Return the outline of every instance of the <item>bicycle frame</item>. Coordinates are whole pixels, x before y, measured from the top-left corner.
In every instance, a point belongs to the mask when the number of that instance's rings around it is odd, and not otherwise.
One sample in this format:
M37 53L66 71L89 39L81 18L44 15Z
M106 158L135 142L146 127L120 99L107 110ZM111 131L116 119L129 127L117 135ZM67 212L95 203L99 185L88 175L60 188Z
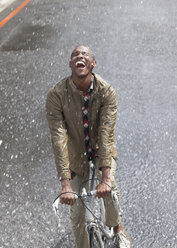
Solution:
M104 227L103 226L103 224L101 225L99 224L101 223L104 223L105 219L105 211L103 199L101 197L100 204L100 208L102 220L102 221L104 221L99 223L98 220L96 220L94 219L92 214L86 208L86 229L88 234L88 238L90 238L89 232L90 234L91 229L98 230L99 230L101 226ZM89 191L93 191L95 187L95 182L94 178L95 174L95 167L92 161L89 161ZM101 247L102 248L104 248L104 243L102 239L102 237L100 231L97 231L96 234ZM94 198L90 197L87 202L89 209L92 209L93 205L93 199ZM104 230L104 228L103 228L100 229ZM89 242L90 244L90 239Z
M89 233L92 228L93 228L98 231L95 232L100 245L100 248L104 248L105 240L103 239L103 235L106 240L110 240L114 238L114 234L112 229L110 230L107 229L105 225L105 210L104 201L102 197L100 200L100 204L101 220L95 220L93 216L87 208L86 211L86 228L88 235L88 237L90 237ZM95 167L92 161L89 161L89 184L89 191L93 192L92 191L94 190L95 182L95 177L94 179L95 173ZM88 204L90 209L92 209L93 203L94 203L93 198L94 197L92 197L88 199L87 204Z

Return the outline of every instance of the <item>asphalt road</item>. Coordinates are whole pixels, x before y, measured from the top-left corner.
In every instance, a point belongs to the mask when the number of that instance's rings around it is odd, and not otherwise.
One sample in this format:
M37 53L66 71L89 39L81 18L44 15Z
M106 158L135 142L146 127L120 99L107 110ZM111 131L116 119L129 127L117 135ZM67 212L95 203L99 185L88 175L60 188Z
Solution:
M45 101L48 90L61 79L71 73L68 66L69 57L72 50L77 44L84 44L90 46L95 53L97 64L95 71L112 84L118 94L119 110L116 133L118 156L117 178L120 188L122 205L124 212L123 223L133 240L134 248L177 248L176 229L177 189L176 185L177 171L177 25L177 2L173 0L149 0L145 1L137 0L132 1L128 0L71 0L45 1L32 0L22 11L0 29L0 94L1 104L0 127L0 160L1 164L0 181L0 248L61 248L74 247L69 222L69 208L61 206L60 220L58 224L52 210L52 202L59 192L59 188L51 146L49 133L45 116ZM1 13L1 18L8 14L11 8L15 8L17 2Z

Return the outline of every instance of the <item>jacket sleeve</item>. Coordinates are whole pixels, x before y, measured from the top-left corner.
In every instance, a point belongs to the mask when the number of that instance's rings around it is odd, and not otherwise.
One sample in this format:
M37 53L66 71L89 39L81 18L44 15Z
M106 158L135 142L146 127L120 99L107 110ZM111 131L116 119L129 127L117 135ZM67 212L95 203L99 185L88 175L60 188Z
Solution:
M67 145L68 137L67 133L66 126L62 110L62 108L59 96L56 92L55 88L52 88L49 92L47 97L46 106L46 116L48 121L49 129L50 129L52 145L55 158L56 168L58 173L58 177L61 179L70 179L69 161L68 154L68 149Z
M98 144L99 150L98 148L99 162L99 170L103 167L110 167L111 169L112 160L113 148L115 149L115 153L116 153L115 140L115 132L117 113L117 98L115 90L110 86L110 87L106 92L106 93L102 95L102 102L100 110L99 118L98 135Z

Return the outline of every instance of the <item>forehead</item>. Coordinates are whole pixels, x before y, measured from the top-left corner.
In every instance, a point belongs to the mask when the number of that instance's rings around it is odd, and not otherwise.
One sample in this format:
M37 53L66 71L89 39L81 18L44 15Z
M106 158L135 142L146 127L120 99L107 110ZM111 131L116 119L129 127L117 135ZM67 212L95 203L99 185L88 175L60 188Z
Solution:
M91 50L87 47L83 46L79 46L77 47L73 50L72 54L79 52L84 52L89 54L90 56L92 54Z

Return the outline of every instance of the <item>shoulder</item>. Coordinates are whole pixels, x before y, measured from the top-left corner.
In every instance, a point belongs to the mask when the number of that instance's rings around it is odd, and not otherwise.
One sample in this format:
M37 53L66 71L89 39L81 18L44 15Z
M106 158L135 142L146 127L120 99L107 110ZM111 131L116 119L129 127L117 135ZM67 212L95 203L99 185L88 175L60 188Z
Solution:
M70 79L70 77L66 77L63 79L55 85L50 89L48 94L52 94L61 95L66 91L68 83Z
M70 79L70 77L66 77L64 78L50 89L51 90L56 92L57 93L62 93L67 87L68 82Z
M99 94L100 93L102 94L107 92L108 94L111 93L115 94L116 96L116 91L112 86L111 84L110 84L99 75L95 73L92 75L94 75L95 81L95 87Z

